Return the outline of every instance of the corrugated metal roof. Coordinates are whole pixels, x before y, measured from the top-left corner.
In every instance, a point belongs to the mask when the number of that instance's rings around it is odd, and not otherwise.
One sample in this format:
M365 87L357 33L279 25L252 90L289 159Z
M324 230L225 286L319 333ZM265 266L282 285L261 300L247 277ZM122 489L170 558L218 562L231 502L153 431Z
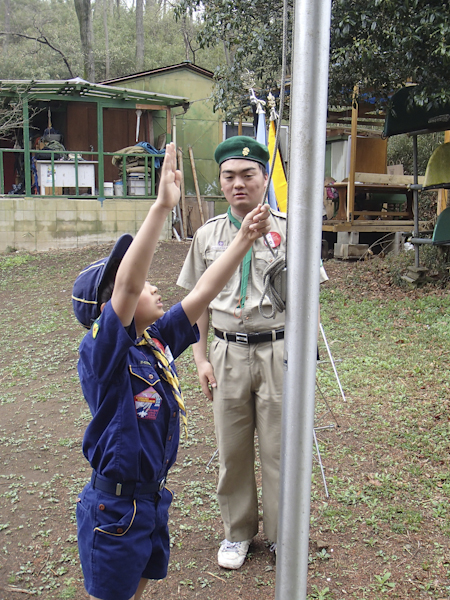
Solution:
M38 99L43 96L52 95L59 97L80 97L93 102L104 100L109 101L121 100L130 102L151 104L171 107L183 105L188 103L188 98L157 93L135 90L102 84L91 83L80 78L76 78L68 80L0 80L0 96L21 95L26 95L31 99Z

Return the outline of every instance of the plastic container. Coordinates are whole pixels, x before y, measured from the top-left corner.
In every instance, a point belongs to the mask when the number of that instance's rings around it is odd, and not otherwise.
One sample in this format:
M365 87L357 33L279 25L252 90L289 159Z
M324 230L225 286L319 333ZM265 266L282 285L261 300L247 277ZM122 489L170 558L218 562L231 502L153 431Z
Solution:
M127 185L128 195L139 195L141 196L150 195L151 191L151 180L149 176L148 180L148 188L146 193L145 186L145 175L131 175L127 177Z
M122 180L117 180L119 181L115 181L113 185L114 191L114 195L117 196L123 197L123 184Z
M113 182L104 182L104 192L105 196L112 196L114 195L113 188Z

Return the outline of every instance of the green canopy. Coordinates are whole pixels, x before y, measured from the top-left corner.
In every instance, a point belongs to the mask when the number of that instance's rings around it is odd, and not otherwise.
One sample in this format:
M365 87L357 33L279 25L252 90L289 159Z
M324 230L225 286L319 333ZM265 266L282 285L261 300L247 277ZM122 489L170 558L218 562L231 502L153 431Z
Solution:
M416 86L412 86L403 87L392 96L390 109L387 111L383 133L384 137L407 133L415 135L447 130L450 129L450 104L445 104L438 107L427 108L426 106L419 106L414 102L413 97Z

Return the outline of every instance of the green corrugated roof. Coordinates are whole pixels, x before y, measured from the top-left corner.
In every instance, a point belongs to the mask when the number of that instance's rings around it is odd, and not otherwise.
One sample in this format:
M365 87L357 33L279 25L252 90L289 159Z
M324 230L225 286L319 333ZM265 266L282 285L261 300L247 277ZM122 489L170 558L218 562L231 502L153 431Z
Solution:
M88 82L80 78L75 78L68 80L0 80L0 97L19 95L27 95L29 99L36 100L50 97L70 99L76 98L94 102L101 101L119 101L159 105L163 107L173 107L188 104L188 98L135 90L119 87L93 83Z

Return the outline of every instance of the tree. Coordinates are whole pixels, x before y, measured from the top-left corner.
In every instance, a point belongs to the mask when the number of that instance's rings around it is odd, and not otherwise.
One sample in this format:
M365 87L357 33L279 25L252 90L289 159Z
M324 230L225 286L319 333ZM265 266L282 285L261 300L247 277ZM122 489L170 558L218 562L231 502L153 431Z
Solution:
M411 80L418 84L417 95L418 102L434 104L450 97L448 75L450 64L450 25L448 17L448 2L436 0L332 0L332 7L329 85L329 104L350 104L355 84L365 93L368 89L380 105L391 92ZM259 0L237 0L233 2L218 0L182 0L177 10L178 17L187 12L198 11L203 25L198 38L202 48L223 44L228 58L226 67L216 71L215 107L222 109L229 118L242 113L242 107L248 103L248 93L240 78L248 70L254 75L256 86L266 93L275 87L280 78L281 48L282 2L278 0L268 4ZM289 37L287 62L288 70L291 61ZM292 0L289 0L289 18L292 18Z
M448 83L448 74L450 66L450 30L448 2L437 0L371 0L367 1L333 0L330 63L330 99L336 102L349 102L355 83L359 84L361 90L373 90L376 100L385 101L392 91L411 81L418 84L416 102L427 104L438 104L443 100L450 100L450 87Z
M108 0L103 0L102 9L103 7L103 24L105 39L105 78L109 80L110 74L110 63L109 44L109 40L108 17Z
M143 70L144 64L145 45L144 26L144 0L136 0L136 70L139 72Z
M80 36L81 43L84 61L84 78L93 83L95 80L95 70L93 46L93 26L92 19L91 0L74 0L75 8L77 16L79 22Z

